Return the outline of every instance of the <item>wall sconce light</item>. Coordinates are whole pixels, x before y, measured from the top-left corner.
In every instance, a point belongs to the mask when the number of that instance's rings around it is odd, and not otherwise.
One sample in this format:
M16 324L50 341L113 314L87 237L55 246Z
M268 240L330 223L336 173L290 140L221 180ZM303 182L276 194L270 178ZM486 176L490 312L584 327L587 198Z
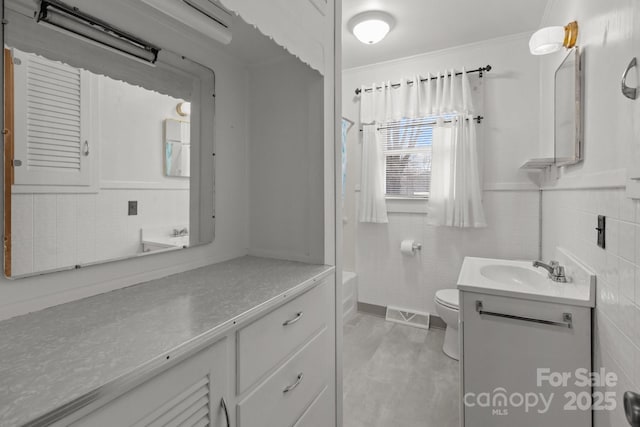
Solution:
M178 104L177 103L176 109L177 113L181 116L189 116L191 113L191 103L189 102L182 102Z
M578 33L578 23L574 21L563 27L559 26L545 27L535 32L531 37L529 41L529 47L532 55L544 55L558 51L564 47L571 50L576 44Z
M392 28L394 21L393 17L386 12L378 11L368 11L356 15L349 20L348 27L349 29L359 41L365 44L374 44L383 40Z

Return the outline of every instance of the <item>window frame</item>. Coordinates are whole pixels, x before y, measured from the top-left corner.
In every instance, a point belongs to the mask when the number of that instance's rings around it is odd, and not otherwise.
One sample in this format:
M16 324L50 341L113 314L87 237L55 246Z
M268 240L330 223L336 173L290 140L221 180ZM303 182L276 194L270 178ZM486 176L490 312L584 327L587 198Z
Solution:
M424 202L429 200L430 195L430 191L426 191L422 194L413 196L409 195L396 195L387 193L387 184L388 180L387 171L387 157L393 155L399 155L417 153L424 153L431 156L432 148L432 135L429 139L429 144L422 147L418 147L394 150L387 149L387 134L381 148L384 160L383 169L383 179L385 184L384 197L386 201L398 206L413 202ZM433 127L432 121L436 121L437 117L428 116L415 119L403 119L396 121L384 123L383 128L379 129L379 132L387 127L399 128L408 127ZM406 120L410 122L404 126L398 124ZM429 190L430 190L431 167L429 168ZM426 121L428 119L430 124L422 123L417 123L417 121ZM394 203L394 201L401 201L404 203ZM405 207L404 209L409 209Z

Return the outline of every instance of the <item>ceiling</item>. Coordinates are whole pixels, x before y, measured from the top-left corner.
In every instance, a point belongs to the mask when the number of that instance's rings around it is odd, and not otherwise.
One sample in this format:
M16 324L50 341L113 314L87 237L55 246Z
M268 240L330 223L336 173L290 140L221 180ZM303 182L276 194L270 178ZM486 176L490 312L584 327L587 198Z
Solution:
M343 49L342 60L344 69L361 66L447 48L503 36L535 30L539 27L548 0L359 0L343 0ZM355 15L366 10L379 10L387 12L395 18L395 25L386 38L377 44L366 45L358 41L347 28L347 22Z

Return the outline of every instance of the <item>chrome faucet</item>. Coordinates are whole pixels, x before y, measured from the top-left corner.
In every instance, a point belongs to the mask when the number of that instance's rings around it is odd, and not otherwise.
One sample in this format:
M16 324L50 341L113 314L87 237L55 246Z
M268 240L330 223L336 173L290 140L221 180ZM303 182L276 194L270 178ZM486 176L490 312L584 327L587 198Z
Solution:
M187 228L184 228L180 229L173 229L172 236L175 237L187 236L188 234L188 230Z
M546 264L541 261L535 260L537 261L533 261L533 267L537 268L541 267L547 270L549 279L555 282L566 283L567 279L565 275L565 271L564 267L560 265L558 261L550 261L550 264Z

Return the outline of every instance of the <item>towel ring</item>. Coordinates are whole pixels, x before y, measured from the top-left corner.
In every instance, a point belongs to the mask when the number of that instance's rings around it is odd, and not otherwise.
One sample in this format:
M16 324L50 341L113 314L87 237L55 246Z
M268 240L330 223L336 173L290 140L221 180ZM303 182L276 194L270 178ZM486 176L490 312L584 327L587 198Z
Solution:
M637 66L637 60L635 56L630 62L622 75L621 88L623 95L628 98L634 100L638 98L638 88L634 88L630 87L626 84L626 81L629 71L633 68Z

